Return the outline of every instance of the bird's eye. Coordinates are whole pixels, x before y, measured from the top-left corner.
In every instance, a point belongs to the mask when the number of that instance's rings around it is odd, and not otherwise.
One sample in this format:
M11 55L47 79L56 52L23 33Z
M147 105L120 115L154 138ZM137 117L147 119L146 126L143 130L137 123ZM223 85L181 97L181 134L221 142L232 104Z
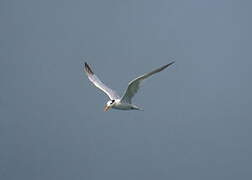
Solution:
M110 104L113 104L115 100L112 100Z

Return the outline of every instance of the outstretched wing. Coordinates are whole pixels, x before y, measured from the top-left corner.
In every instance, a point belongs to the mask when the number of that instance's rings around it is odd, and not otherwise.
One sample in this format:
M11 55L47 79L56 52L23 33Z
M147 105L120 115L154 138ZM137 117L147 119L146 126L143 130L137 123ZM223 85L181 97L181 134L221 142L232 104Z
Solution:
M85 65L84 70L85 71L87 75L89 80L98 88L108 95L111 100L116 99L120 98L119 97L116 92L108 87L102 82L99 79L93 72L88 64L85 61Z
M140 87L140 85L142 81L150 76L163 70L174 63L174 61L157 69L143 75L138 77L130 82L128 85L128 86L121 100L123 102L130 103L131 105L131 100L133 97L138 91Z

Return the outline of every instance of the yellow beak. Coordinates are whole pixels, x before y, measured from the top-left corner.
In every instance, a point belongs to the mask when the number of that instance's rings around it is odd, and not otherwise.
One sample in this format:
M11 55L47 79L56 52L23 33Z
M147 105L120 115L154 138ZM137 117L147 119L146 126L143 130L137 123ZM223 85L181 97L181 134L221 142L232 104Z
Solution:
M106 105L105 104L104 111L104 112L108 111L111 107Z

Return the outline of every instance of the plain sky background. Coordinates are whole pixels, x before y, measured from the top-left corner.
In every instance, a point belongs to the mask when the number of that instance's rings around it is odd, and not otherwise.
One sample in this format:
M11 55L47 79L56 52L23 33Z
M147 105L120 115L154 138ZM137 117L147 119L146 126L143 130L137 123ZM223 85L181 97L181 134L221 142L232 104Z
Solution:
M72 0L0 0L0 180L67 180L72 179L101 180L151 180L155 179L220 180L252 180L252 80L252 22L252 1L245 0ZM145 111L122 111L114 110L104 113L103 108L108 98L91 84L83 72L83 64L86 60L102 80L121 94L129 81L137 76L174 60L175 64L146 81L140 93L135 96L134 103L142 107Z

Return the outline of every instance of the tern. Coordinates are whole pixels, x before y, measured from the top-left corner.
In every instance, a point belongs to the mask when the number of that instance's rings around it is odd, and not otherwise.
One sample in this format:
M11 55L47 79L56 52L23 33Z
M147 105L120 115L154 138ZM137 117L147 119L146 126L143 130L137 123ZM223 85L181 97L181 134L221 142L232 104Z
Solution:
M84 70L85 71L87 75L89 80L98 88L104 92L110 99L106 104L103 111L107 111L111 108L122 110L143 110L132 103L131 101L134 95L136 94L140 87L140 85L143 81L144 80L150 76L163 70L174 63L174 61L172 62L152 71L136 78L129 82L128 86L122 97L119 96L116 91L113 90L107 86L95 75L93 71L90 67L85 61L85 65Z

